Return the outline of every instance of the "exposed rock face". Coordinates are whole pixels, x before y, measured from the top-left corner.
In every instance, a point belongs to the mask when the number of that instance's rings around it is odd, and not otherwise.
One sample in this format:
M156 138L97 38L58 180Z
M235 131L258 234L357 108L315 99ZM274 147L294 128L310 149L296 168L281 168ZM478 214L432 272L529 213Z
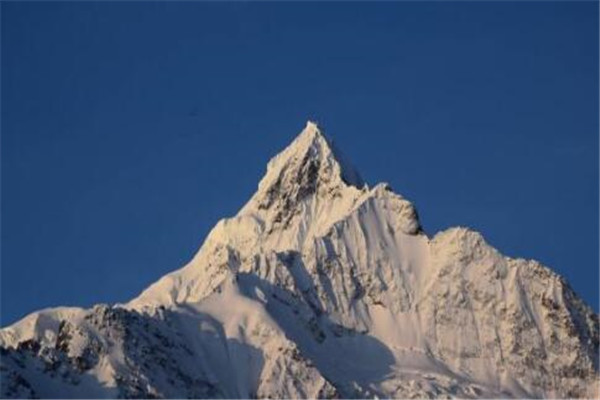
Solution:
M189 265L165 276L126 305L97 306L92 309L64 308L40 311L0 331L2 397L248 398L427 397L597 397L599 336L598 316L576 296L565 280L535 261L507 258L486 243L480 234L464 228L453 228L429 238L422 229L414 206L384 183L370 189L311 122L298 138L270 162L257 192L235 217L219 221Z

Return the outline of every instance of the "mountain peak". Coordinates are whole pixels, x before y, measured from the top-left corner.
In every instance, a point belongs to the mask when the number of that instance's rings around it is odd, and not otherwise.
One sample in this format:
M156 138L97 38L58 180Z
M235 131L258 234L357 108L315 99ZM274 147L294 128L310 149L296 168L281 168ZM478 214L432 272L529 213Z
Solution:
M383 182L369 190L347 175L353 172L315 123L309 122L300 135L268 165L266 176L245 210L215 225L197 254L185 267L164 276L130 303L89 309L65 308L40 311L0 331L0 398L366 398L598 398L599 317L558 276L537 262L506 257L488 244L480 234L466 228L451 228L429 239L421 230L414 206Z
M299 136L305 135L316 136L323 136L317 122L309 120L307 120L306 125L304 129Z
M281 164L285 164L283 161L289 162L304 161L305 159L320 159L332 155L333 152L331 143L323 134L317 123L309 120L305 127L287 147L270 161L267 168L269 172L276 160Z
M279 197L283 202L299 201L320 191L318 189L353 186L361 190L365 183L357 172L328 138L322 132L321 128L314 121L308 121L305 127L297 137L282 151L270 160L267 166L267 170L251 203L258 203L258 209L269 208Z

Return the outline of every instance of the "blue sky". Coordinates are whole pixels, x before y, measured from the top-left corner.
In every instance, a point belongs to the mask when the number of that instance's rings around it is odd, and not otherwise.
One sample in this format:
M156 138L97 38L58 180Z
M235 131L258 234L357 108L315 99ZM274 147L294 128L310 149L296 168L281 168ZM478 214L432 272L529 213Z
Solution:
M593 2L323 3L135 3L111 2L1 3L2 120L1 125L1 322L3 326L37 309L51 306L122 302L129 299L164 274L183 265L197 251L209 229L221 218L233 215L253 193L270 157L287 145L310 118L318 121L371 185L383 180L416 204L428 234L456 225L466 225L482 232L488 241L507 255L537 259L565 276L585 300L598 311L598 4Z

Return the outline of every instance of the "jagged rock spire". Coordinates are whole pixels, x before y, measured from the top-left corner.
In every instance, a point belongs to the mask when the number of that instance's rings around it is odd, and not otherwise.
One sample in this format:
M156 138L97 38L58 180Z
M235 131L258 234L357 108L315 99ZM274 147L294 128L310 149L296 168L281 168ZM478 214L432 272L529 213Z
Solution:
M290 189L297 186L297 194L301 197L314 193L319 185L334 185L345 184L361 188L364 184L360 176L349 163L344 160L339 151L335 149L331 141L326 138L316 123L308 121L305 128L291 144L268 163L267 171L259 185L258 195L266 195L262 206L267 206L274 194L282 188Z
M329 139L325 137L318 125L309 120L301 133L281 152L269 161L266 173L259 184L258 190L241 212L251 210L256 211L267 210L273 207L291 208L308 197L316 194L331 193L349 187L360 189L365 185L359 174L335 147Z

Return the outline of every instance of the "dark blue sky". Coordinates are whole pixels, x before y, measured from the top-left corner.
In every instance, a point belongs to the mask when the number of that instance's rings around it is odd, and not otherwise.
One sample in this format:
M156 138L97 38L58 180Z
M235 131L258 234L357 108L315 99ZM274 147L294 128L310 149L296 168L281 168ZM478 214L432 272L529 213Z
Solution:
M185 264L199 247L208 231L220 218L233 215L253 193L270 157L291 141L309 119L317 119L371 185L383 180L416 204L427 232L431 234L453 225L467 225L482 232L489 242L508 255L537 259L567 277L577 292L598 311L598 4L593 2L475 3L215 3L9 3L1 3L2 60L1 213L1 325L5 325L36 309L60 305L81 305L128 300L164 274Z

